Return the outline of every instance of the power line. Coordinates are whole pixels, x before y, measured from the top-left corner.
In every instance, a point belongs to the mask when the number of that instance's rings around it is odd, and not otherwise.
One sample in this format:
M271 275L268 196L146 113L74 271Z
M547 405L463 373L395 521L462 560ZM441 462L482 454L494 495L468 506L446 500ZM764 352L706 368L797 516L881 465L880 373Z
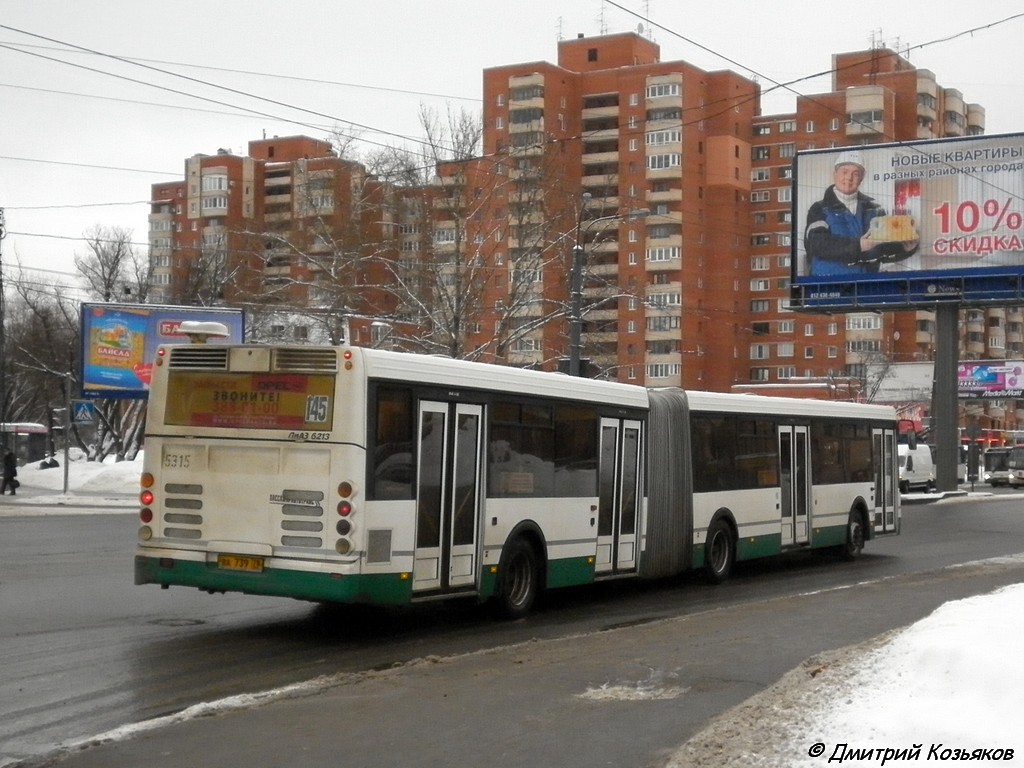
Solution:
M188 63L138 57L116 57L120 60L133 63L141 62L222 72L316 84L408 95L466 101L480 103L480 98L405 89L316 78L304 77L283 74ZM35 46L8 42L4 47L17 48L38 48L44 50L64 51L67 49L47 46Z

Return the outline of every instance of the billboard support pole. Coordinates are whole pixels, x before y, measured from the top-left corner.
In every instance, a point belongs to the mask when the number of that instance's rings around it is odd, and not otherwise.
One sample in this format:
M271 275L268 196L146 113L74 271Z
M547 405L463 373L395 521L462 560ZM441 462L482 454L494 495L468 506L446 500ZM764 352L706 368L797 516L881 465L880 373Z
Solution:
M957 303L939 304L936 309L936 345L934 379L931 413L934 430L933 444L936 449L936 486L938 491L953 491L957 489L957 470L959 439L958 428L958 378L957 374L959 342L958 320L960 307Z

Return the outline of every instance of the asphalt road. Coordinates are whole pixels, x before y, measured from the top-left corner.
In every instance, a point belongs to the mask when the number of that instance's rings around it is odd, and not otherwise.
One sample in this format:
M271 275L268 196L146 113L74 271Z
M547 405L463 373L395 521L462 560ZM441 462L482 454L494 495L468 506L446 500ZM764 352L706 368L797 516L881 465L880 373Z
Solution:
M119 738L62 756L67 766L294 765L348 766L486 764L495 766L661 766L671 752L715 716L767 687L812 654L856 643L919 619L947 600L977 594L1024 579L1024 559L1009 559L953 568L949 566L1024 552L1024 509L1015 495L904 507L904 535L871 543L860 563L841 563L822 555L803 555L743 568L731 582L714 589L693 578L649 585L617 584L553 595L539 613L513 625L494 622L474 606L426 607L399 611L331 610L280 600L131 586L131 555L136 520L130 515L0 518L4 532L0 587L4 663L0 675L0 766L22 759L40 764L54 747L105 733ZM239 707L220 706L221 715L175 720L190 705L227 699ZM123 740L113 728L163 717L162 725ZM305 681L313 682L259 702L241 696Z

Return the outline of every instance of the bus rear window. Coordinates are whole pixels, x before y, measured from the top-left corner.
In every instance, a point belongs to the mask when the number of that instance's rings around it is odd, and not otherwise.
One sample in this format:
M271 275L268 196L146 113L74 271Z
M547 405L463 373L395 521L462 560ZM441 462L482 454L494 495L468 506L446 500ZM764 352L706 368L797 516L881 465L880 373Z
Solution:
M164 420L166 425L230 429L263 429L325 431L332 429L335 376L292 373L214 373L195 371L171 370L168 375L168 388Z

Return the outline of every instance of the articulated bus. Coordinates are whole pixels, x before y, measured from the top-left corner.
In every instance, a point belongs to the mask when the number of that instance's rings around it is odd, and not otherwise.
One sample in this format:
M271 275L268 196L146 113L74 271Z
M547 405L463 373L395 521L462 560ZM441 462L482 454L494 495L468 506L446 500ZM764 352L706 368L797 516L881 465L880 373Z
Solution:
M353 347L186 344L159 347L153 369L145 443L135 582L323 601L391 605L464 596L491 602L508 618L527 614L540 591L616 578L660 578L702 568L713 583L727 579L735 562L801 549L830 548L852 559L872 537L900 532L895 411L885 406L642 387L435 357Z

